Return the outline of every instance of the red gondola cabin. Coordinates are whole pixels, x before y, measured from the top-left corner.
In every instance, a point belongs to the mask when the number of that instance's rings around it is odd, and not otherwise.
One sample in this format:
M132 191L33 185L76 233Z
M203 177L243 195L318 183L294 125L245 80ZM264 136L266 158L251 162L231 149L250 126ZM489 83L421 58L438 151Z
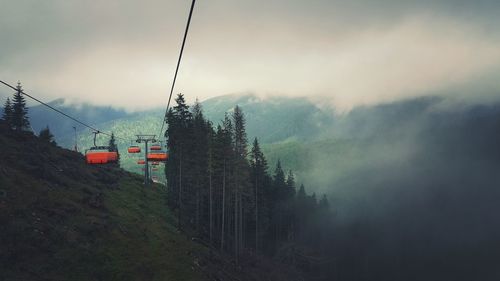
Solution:
M152 145L150 148L151 151L159 151L161 150L161 146L159 145Z
M154 161L163 162L167 160L168 158L168 153L164 152L151 152L147 154L147 160L150 161Z
M113 152L107 151L104 149L91 148L91 149L86 151L86 163L89 164L99 164L116 163L118 160L118 154L117 152Z
M141 148L138 146L130 146L128 149L128 153L139 153L141 152Z

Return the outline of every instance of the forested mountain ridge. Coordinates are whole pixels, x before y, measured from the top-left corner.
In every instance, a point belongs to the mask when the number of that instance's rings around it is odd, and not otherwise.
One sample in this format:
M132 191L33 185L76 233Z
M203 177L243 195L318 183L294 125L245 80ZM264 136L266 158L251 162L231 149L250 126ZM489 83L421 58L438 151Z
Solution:
M230 95L217 97L201 102L206 118L215 125L221 123L225 113L230 113L235 105L239 105L245 112L249 139L259 138L263 150L269 157L269 165L274 166L278 159L287 159L282 163L285 170L292 169L296 174L298 182L306 184L310 189L322 192L335 184L344 175L373 161L385 161L396 158L403 159L389 150L398 148L405 156L412 150L403 150L398 140L415 139L419 133L428 136L419 131L431 124L445 124L473 118L481 106L462 105L450 111L445 105L449 101L443 97L426 97L403 100L379 105L354 107L351 111L341 114L335 114L334 109L327 107L319 107L309 100L302 98L288 98L284 97L262 98L249 94L247 95ZM162 124L158 121L163 114L160 109L146 112L137 112L95 125L106 131L113 131L117 136L127 139L133 139L137 133L157 132ZM137 157L122 153L121 166L130 171L141 173L141 167L136 164ZM92 146L92 134L87 130L78 128L78 143L81 150ZM61 135L55 134L59 144L65 147L72 148L74 144L74 137L71 127L69 133ZM130 142L118 139L119 151L125 151ZM108 139L98 139L98 143L104 144ZM378 140L376 145L371 140ZM382 151L388 152L382 156ZM53 118L64 119L59 116Z
M207 118L215 124L223 120L224 114L231 111L236 104L245 110L248 120L248 130L250 138L259 137L263 143L279 142L290 138L305 140L313 138L318 135L332 124L335 115L330 111L320 108L310 101L304 98L285 98L281 97L267 98L258 98L256 95L229 95L212 98L201 102ZM109 106L95 106L87 104L76 104L66 103L64 99L60 99L50 102L49 104L93 125L111 131L118 131L123 123L132 122L144 131L162 125L158 120L164 113L159 109L135 112L129 112ZM77 127L78 133L86 134L86 130L77 124L72 123L56 113L48 111L42 106L37 105L29 108L29 113L35 133L46 126L54 127L53 131L59 143L69 147L73 137L73 126Z
M167 204L179 220L181 229L237 260L244 270L243 261L248 262L256 251L311 273L319 281L335 275L338 280L366 280L366 275L381 280L498 280L500 274L495 263L500 256L500 249L497 245L500 229L496 223L500 196L498 187L500 182L500 103L450 105L449 99L432 97L412 99L374 106L356 108L346 114L336 117L332 124L312 139L288 138L280 142L263 144L260 153L256 142L246 145L244 109L237 107L227 112L222 122L212 122L205 118L200 103L191 107L180 101L170 113L168 131L171 157L167 163ZM30 182L30 175L42 166L45 175L54 177L47 165L33 165L29 161L22 168L31 174L3 179L2 184L14 181L26 191L33 187L29 184L24 187L23 180ZM15 234L6 236L24 239L30 214L18 209L12 213L22 225L4 224ZM31 150L45 147L32 144L28 147L7 149L11 155L2 159L4 167L15 159L22 164ZM25 129L22 118L16 118L12 128ZM312 191L323 191L329 195L319 201ZM134 129L141 130L143 117L138 115ZM108 126L125 126L126 122L111 120ZM154 129L156 118L150 118L148 130ZM124 200L127 209L137 203ZM263 256L254 262L272 261ZM97 144L106 144L108 138L101 138ZM43 198L30 196L26 202ZM123 130L132 137L134 130ZM45 217L36 217L35 221L45 221ZM35 150L43 157L48 156L40 150ZM34 271L50 274L41 268ZM4 174L12 174L11 170L4 169ZM121 143L124 152L128 143ZM304 181L308 192L300 185ZM81 159L80 154L68 152ZM18 260L9 256L5 260ZM45 189L53 190L54 184ZM100 181L108 182L106 176Z
M71 104L61 98L50 102L48 104L74 117L83 122L95 125L101 123L126 117L132 117L135 115L126 112L126 110L114 108L110 106L96 106L84 103L80 104ZM56 137L73 134L73 126L79 127L79 124L75 124L72 120L62 117L59 113L49 110L44 105L37 105L30 107L28 112L33 130L37 133L48 125Z
M228 95L209 99L201 103L207 119L218 125L223 119L225 113L230 113L236 104L241 105L247 117L247 128L249 139L257 137L263 144L288 140L306 141L316 138L331 126L334 117L332 113L321 109L306 99L300 98L270 98L262 99L252 95ZM124 152L131 143L122 139L134 139L136 134L159 131L161 124L160 120L164 113L162 110L154 110L129 113L107 107L96 107L84 105L92 110L87 113L78 105L68 105L62 100L58 100L53 103L57 108L68 110L78 117L85 112L84 120L104 131L113 132L118 136L117 143L120 151ZM36 134L39 132L38 127L43 128L48 125L54 134L57 141L62 147L74 148L74 135L72 126L77 125L77 142L81 152L85 149L93 145L92 141L93 137L90 131L69 121L56 113L50 111L49 118L43 116L33 123ZM125 169L141 174L141 167L136 164L138 156L121 153L121 164ZM29 114L33 116L39 116L47 113L45 108L37 107L30 107ZM96 140L101 144L106 143L106 138ZM105 113L109 108L109 114ZM97 113L93 117L93 112Z
M328 226L333 216L328 199L325 195L317 196L306 191L305 185L297 185L293 171L284 171L279 160L273 168L268 166L265 154L261 150L257 137L250 143L247 137L245 112L237 105L230 114L225 114L223 122L214 126L204 115L203 107L199 102L191 106L187 105L182 94L178 94L172 109L168 112L166 121L169 126L166 133L169 156L166 162L165 170L167 181L168 206L177 213L179 225L183 230L199 237L215 248L232 255L238 265L247 252L258 253L280 260L306 271L313 279L322 280L332 271L332 261L321 253L323 245L332 233Z

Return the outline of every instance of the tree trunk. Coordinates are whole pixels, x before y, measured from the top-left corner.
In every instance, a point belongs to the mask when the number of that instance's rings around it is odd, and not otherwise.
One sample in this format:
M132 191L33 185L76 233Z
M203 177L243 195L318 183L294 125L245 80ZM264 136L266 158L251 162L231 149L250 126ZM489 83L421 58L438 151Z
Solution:
M199 186L197 183L196 188L196 219L196 232L198 236L200 233L199 221L200 215L200 195Z
M236 263L238 264L239 260L238 259L239 253L238 244L239 240L238 225L238 192L237 188L239 188L236 186L234 198L234 246Z
M182 203L182 147L180 150L179 173L179 200L178 218L178 228L181 229L182 227L181 221Z
M209 226L209 236L210 244L213 245L213 208L212 203L213 205L212 192L212 172L210 169L209 174L209 221L210 219Z
M258 176L256 172L255 177L255 252L258 253L258 228L259 222L258 217Z
M222 203L222 217L221 226L222 224L221 231L221 246L220 248L222 252L224 248L225 230L225 203L226 183L226 161L224 158L223 174L223 178Z

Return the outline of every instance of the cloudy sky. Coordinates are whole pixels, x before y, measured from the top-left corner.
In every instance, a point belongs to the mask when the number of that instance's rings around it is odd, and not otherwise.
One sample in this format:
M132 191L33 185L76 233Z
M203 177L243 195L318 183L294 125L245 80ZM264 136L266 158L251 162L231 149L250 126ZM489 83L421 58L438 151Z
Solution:
M273 0L198 0L195 9L176 89L192 100L197 97L201 99L232 93L254 93L263 97L271 95L305 96L324 101L343 109L421 95L450 94L471 98L495 96L500 90L500 0L466 0L350 0ZM116 0L100 1L78 0L0 0L0 79L14 83L21 80L26 90L46 101L60 97L97 104L110 104L131 109L142 109L165 105L170 86L191 0L156 0L148 1ZM5 95L6 89L0 90Z

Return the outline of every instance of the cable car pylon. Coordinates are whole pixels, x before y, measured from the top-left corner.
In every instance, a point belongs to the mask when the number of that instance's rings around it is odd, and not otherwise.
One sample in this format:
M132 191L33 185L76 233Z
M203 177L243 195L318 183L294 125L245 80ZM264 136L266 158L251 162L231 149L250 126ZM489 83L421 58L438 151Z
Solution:
M147 160L148 154L148 144L151 143L155 143L157 142L156 135L136 135L137 139L136 142L139 143L144 143L145 147L144 152L144 158L145 156L144 162L145 166L144 171L144 182L145 186L149 186L150 182L149 167L148 158Z

